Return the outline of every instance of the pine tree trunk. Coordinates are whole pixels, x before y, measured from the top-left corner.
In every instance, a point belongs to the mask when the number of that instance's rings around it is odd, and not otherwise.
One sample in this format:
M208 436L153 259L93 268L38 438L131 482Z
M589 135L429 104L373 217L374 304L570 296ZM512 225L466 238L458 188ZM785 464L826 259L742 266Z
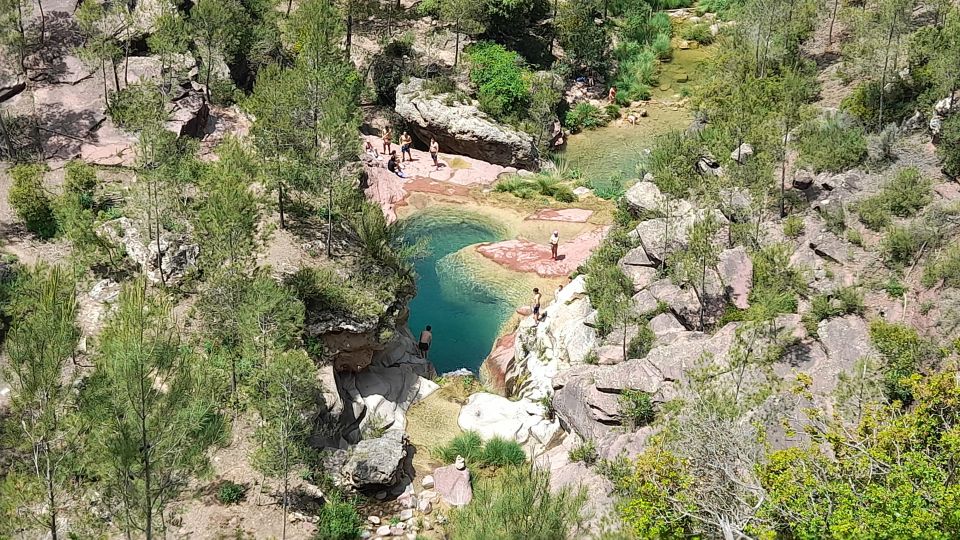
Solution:
M458 65L460 49L460 40L459 23L455 30L456 39L455 44L455 55L454 68Z
M4 144L8 153L7 159L14 162L15 156L15 149L9 135L9 132L6 123L5 116L0 112L0 135L2 135Z
M885 89L889 59L890 45L892 41L896 26L898 14L894 13L893 19L890 26L886 43L883 68L881 76L881 82L879 92L880 94L879 101L878 124L877 129L882 130L883 123L884 103Z
M49 441L44 441L45 467L45 476L49 509L49 520L48 524L50 529L52 540L58 540L56 502L54 480L54 471L51 463Z
M347 16L346 22L345 37L345 48L347 60L350 61L351 57L352 43L353 15L351 11Z
M284 187L282 181L278 185L278 204L280 221L280 225L281 229L286 229L285 215L284 210Z
M140 380L140 392L139 396L140 402L140 440L142 456L145 503L145 531L147 540L151 540L153 535L153 519L152 506L153 502L152 485L152 465L150 457L149 439L147 430L146 415L146 409L147 405L145 399L147 392L144 379L145 374L141 373Z
M786 166L788 157L787 152L787 144L790 128L790 122L786 122L783 140L783 155L781 167L780 190L779 206L780 216L782 218L786 216L785 205L785 182Z
M40 15L40 45L43 45L45 42L45 14L42 3L42 0L37 0L37 4L39 9Z
M333 196L333 184L332 179L328 188L328 198L327 221L326 255L328 259L332 257L332 218Z
M832 39L834 27L838 11L840 0L834 0L834 4L828 33L828 46L832 44Z

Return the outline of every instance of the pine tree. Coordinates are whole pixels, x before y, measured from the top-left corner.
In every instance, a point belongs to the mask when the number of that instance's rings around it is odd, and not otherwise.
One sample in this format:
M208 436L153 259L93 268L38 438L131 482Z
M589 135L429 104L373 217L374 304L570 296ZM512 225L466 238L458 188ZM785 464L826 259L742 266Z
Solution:
M440 7L440 19L452 24L455 37L455 47L454 66L459 65L461 37L464 34L478 34L484 32L484 22L483 3L472 0L442 0Z
M688 245L686 249L675 254L672 266L676 275L677 281L690 285L693 289L699 301L699 328L701 332L705 327L705 312L708 301L706 293L707 281L710 276L710 271L715 269L719 261L719 250L714 241L714 237L719 230L719 224L713 212L708 210L703 216L691 226L688 235Z
M266 393L258 405L262 421L255 434L260 445L252 457L254 466L264 474L281 480L283 519L282 538L286 538L287 513L289 505L289 478L294 467L310 462L313 457L308 442L312 429L311 418L309 412L315 408L322 390L318 384L315 366L306 353L300 350L294 350L277 354L265 368L262 379Z
M242 32L249 22L242 5L236 0L199 0L191 7L189 20L192 30L194 39L203 64L205 96L209 101L211 95L210 86L214 66L219 54L226 59L234 55L241 41Z
M223 425L216 413L204 375L181 342L179 332L170 317L171 306L167 299L149 294L145 279L141 277L123 287L117 306L100 335L95 360L96 370L85 388L81 410L86 414L91 433L89 449L107 494L116 502L118 519L128 537L141 532L148 540L165 530L165 508L180 492L190 478L206 466L206 449L222 437Z
M27 273L16 291L12 313L14 321L6 340L6 353L10 360L4 375L12 384L11 411L21 430L22 442L29 446L30 467L43 486L42 522L54 540L59 539L60 527L59 517L67 476L63 462L69 458L76 435L66 418L74 400L72 385L76 375L67 365L78 343L79 331L75 321L77 306L74 282L63 269L39 267Z

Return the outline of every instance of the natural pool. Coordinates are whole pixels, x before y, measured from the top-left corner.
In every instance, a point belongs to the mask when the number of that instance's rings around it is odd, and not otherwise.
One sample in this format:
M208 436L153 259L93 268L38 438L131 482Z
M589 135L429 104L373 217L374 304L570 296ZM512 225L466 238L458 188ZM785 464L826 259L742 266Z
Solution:
M470 270L462 250L475 244L502 240L504 233L495 224L481 216L463 212L433 211L429 209L408 218L408 237L414 241L420 241L425 253L415 263L417 275L417 294L410 304L409 327L416 338L427 324L432 326L434 338L429 357L439 374L466 367L476 373L489 352L503 325L515 308L507 289L493 286L481 280Z

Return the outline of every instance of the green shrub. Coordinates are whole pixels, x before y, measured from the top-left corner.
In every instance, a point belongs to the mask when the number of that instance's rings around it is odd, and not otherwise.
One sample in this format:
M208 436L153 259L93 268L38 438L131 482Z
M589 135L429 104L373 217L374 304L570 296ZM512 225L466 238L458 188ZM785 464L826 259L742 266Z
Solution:
M65 176L64 191L91 196L97 184L96 170L90 165L80 160L72 160L65 165Z
M227 505L237 504L245 498L247 487L231 481L222 481L219 486L216 493L216 498L220 504Z
M660 61L669 61L673 55L673 49L671 45L671 41L670 34L659 34L650 45L651 50Z
M558 202L571 203L576 202L578 198L571 188L566 185L558 185L553 188L553 196Z
M477 88L477 96L481 109L497 119L504 120L519 118L529 105L530 90L522 58L517 53L506 49L500 45L486 42L482 42L471 46L466 51L471 66L470 73L470 80Z
M954 114L946 119L943 124L939 143L937 147L937 152L942 161L943 172L951 177L955 178L960 177L960 114Z
M43 188L42 181L46 166L37 164L13 166L9 171L12 181L8 196L8 200L18 216L29 230L41 238L45 239L53 237L57 232L57 226L54 216L51 200Z
M680 34L683 39L692 41L696 41L701 44L708 45L713 42L713 36L709 29L709 25L705 23L696 23L698 24L688 25L682 28Z
M586 102L581 102L576 105L566 113L564 121L565 125L574 133L607 125L608 121L607 117L598 107Z
M809 334L816 335L818 326L821 321L850 314L862 315L865 309L863 294L857 287L843 287L832 292L814 296L811 300L811 305L809 311L803 315L802 320Z
M573 462L581 462L588 466L594 465L597 461L599 457L597 452L595 443L592 441L585 441L569 451L568 458Z
M621 118L621 113L620 106L614 103L613 104L609 104L604 107L604 112L608 119L612 120Z
M435 458L445 463L453 463L458 455L462 456L468 463L482 463L483 451L483 443L482 439L478 433L473 431L467 431L456 436L446 445L434 448L431 453Z
M944 286L956 288L960 288L960 244L954 244L950 246L931 263L926 267L923 278L923 284L928 287L932 286L942 279Z
M622 392L618 398L618 402L621 416L625 422L635 428L641 427L646 425L653 421L655 413L652 401L650 395L643 391L627 389Z
M838 234L846 228L846 213L842 204L835 209L825 208L821 210L821 216L825 223L826 228L835 234Z
M408 63L403 57L412 55L412 46L404 41L392 41L379 53L374 56L370 64L371 81L379 103L386 105L394 105L396 98L396 89L403 82ZM437 77L424 82L424 88L434 94L452 92L455 88L451 88L445 92L435 92L431 85L436 85L435 81L448 81L452 84L452 80L444 77Z
M941 358L942 353L934 344L920 337L915 329L902 325L888 323L881 319L875 319L870 326L870 337L872 343L882 357L884 365L884 391L887 398L892 401L897 400L908 406L913 400L912 391L908 379L917 373L925 363L933 362Z
M841 108L863 124L871 128L879 129L879 123L880 81L869 81L863 83L853 90L841 103ZM884 97L884 124L893 123L899 123L912 114L915 108L914 100L916 96L916 91L900 78L896 78L887 82L887 91Z
M138 83L130 85L111 95L109 100L108 113L116 125L124 129L138 131L161 120L164 116L165 99L157 86L150 83Z
M386 297L394 292L381 284L379 288L365 282L363 277L352 274L345 278L330 266L303 267L287 279L286 283L311 312L328 312L346 314L364 321L379 317L384 314Z
M861 163L867 155L866 139L863 130L847 121L840 115L831 115L826 118L808 123L800 130L798 145L801 165L809 167L818 172L826 171L839 172L853 167Z
M678 198L689 196L691 191L695 191L702 186L701 178L695 167L701 153L700 145L696 141L679 131L673 131L661 135L656 138L650 153L642 165L643 169L654 176L654 181L661 191Z
M862 247L863 245L863 239L860 231L856 229L851 228L846 230L846 237L847 241L854 245Z
M783 229L785 236L792 238L796 238L800 236L804 233L805 227L804 221L802 217L795 215L791 215L784 220Z
M518 177L512 177L501 180L494 187L494 192L509 193L521 199L530 199L538 195L546 197L551 197L558 201L567 203L576 202L578 199L569 186L561 183L557 180L545 175L541 175L532 180L528 180Z
M933 195L932 187L929 181L923 178L917 168L911 167L899 170L897 175L883 187L883 194L888 201L889 208L893 214L902 217L912 216L932 201Z
M632 338L629 342L628 349L628 357L631 359L644 358L650 351L655 340L655 334L650 328L645 319L639 326L637 335Z
M317 529L313 540L356 540L362 536L364 521L358 512L354 504L345 500L339 494L334 493L319 510L318 515Z
M790 265L790 259L794 249L787 244L771 244L762 247L750 255L753 265L753 288L750 295L750 304L760 304L764 301L784 294L787 298L785 309L780 313L795 313L797 306L797 295L806 293L807 281L803 271Z
M859 219L869 230L878 231L889 225L891 221L891 212L884 197L877 195L862 200L856 204L855 208L858 214Z
M450 513L447 531L451 540L525 539L534 540L549 540L569 538L573 527L580 522L580 512L585 500L585 494L582 490L574 492L567 488L551 491L549 472L537 467L508 467L495 476L479 478L474 488L474 497L471 503Z
M883 290L889 295L894 298L902 298L906 292L906 288L902 282L898 280L895 276L891 276L887 282L882 285Z
M881 250L886 261L893 266L900 267L912 264L914 258L926 243L932 240L933 236L928 228L922 224L915 223L908 226L893 226L889 227L881 243Z
M481 460L484 465L498 467L502 467L510 465L522 465L526 460L526 455L521 446L516 441L509 441L499 437L494 437L485 443Z
M614 83L618 90L618 101L625 103L641 100L649 99L652 86L658 85L658 62L656 53L648 46L642 46L636 43L629 42L620 45L615 52L618 62L618 67Z

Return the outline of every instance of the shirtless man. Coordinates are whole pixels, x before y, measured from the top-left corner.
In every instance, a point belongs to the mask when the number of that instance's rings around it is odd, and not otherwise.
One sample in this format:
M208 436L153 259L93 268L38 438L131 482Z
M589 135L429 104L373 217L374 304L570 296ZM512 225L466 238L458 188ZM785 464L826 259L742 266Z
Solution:
M554 230L551 236L550 240L551 252L553 260L557 260L558 256L559 232L556 230Z
M540 318L541 294L538 288L534 288L533 291L534 294L532 304L532 312L535 319L535 323L538 325Z
M412 162L413 160L411 151L412 139L410 135L405 131L401 135L399 140L401 147L401 161L404 161L406 159Z
M418 344L419 356L422 358L426 359L428 354L429 347L432 342L432 327L429 325L427 325L420 335Z
M438 159L439 145L435 139L431 138L431 141L429 147L429 152L434 163L436 170L439 170L440 166Z
M390 126L387 126L382 133L383 151L384 154L389 155L392 153L392 130Z

